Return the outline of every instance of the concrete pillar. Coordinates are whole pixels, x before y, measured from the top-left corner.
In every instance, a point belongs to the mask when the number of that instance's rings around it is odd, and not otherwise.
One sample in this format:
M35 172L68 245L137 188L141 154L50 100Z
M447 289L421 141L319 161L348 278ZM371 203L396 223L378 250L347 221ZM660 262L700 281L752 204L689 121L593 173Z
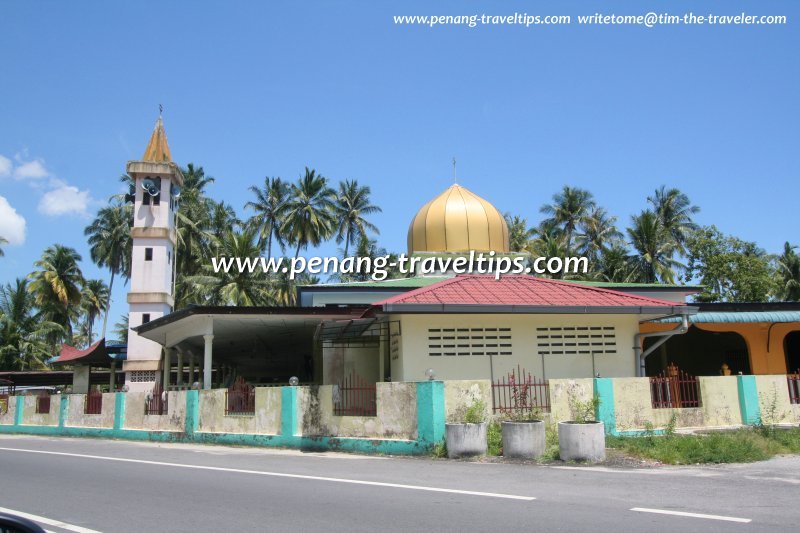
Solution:
M208 334L203 336L204 340L204 358L203 381L203 389L208 390L212 388L212 368L213 360L212 356L213 352L213 344L214 334Z
M87 365L76 365L73 370L73 388L72 392L75 394L85 394L89 392L90 380L90 367Z
M617 435L614 397L613 380L610 378L595 378L593 381L593 393L599 400L599 404L596 409L595 416L596 420L603 423L606 434Z
M163 351L163 373L162 384L163 390L167 390L169 386L170 381L171 363L171 358L170 349L165 347L162 351Z
M755 376L749 375L737 375L737 381L741 415L743 423L747 425L758 425L761 421L761 416L759 399Z
M190 386L194 384L195 380L195 363L194 356L190 351L189 354L189 382Z
M185 374L183 373L184 369L183 352L181 349L177 349L177 365L178 369L177 380L177 385L182 386L184 382L183 378Z
M418 441L425 448L429 449L445 440L445 419L444 386L443 381L423 381L416 383L417 403Z
M115 386L116 361L112 359L109 374L109 392L114 392Z

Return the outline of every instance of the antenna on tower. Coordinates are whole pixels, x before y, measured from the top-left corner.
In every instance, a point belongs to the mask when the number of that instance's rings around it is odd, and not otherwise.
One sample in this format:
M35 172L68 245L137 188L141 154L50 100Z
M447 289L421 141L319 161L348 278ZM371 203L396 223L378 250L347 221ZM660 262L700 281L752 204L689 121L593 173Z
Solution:
M457 184L457 180L456 163L457 165L456 159L454 156L452 160L453 170L453 174L454 184Z

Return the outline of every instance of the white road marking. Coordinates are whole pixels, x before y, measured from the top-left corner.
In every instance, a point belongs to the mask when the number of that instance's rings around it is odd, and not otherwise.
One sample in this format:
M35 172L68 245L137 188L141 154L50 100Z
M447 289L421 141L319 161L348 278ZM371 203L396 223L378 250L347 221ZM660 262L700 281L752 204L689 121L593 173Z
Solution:
M779 481L794 484L800 484L800 479L792 478L775 477L759 476L753 476L747 475L743 477L746 479L760 481Z
M114 457L61 452L0 447L0 451L7 451L51 455L120 462L124 462L160 466L246 474L286 478L372 486L445 493L528 501L534 501L536 497L508 494L474 491L392 483L341 478L326 477L263 471L185 464Z
M28 519L38 523L56 527L78 533L100 533L98 531L70 524L60 521L32 514L6 508L0 507L0 512L12 514Z
M669 515L716 520L743 523L751 523L751 519L726 516L686 512L666 510L645 508L631 508L630 511Z

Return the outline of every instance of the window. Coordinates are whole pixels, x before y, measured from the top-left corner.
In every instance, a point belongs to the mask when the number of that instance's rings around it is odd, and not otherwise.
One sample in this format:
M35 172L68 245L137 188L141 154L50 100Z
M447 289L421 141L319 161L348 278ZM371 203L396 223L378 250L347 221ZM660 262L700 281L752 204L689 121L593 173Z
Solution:
M146 324L146 323L150 322L150 313L143 313L142 318L142 324Z
M153 248L149 247L145 247L145 261L152 261L153 257Z
M536 329L537 345L539 353L543 355L581 355L604 354L615 354L617 350L615 328L611 326L565 326L561 327L540 327Z
M428 328L428 356L456 356L511 355L511 328L489 327L491 328Z

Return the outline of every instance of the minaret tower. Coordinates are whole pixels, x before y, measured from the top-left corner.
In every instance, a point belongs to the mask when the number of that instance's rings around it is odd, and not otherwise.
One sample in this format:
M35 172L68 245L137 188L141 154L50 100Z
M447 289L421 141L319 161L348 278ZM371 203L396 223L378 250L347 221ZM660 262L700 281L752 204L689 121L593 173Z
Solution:
M143 157L138 161L128 161L125 171L134 179L134 222L131 230L132 246L130 291L127 298L129 305L129 328L134 328L170 313L174 307L173 278L176 242L176 224L177 198L183 182L183 176L179 168L172 160L161 116L159 116ZM139 336L135 331L129 329L127 359L124 365L127 384L130 390L151 390L156 382L162 357L162 348L159 344Z

